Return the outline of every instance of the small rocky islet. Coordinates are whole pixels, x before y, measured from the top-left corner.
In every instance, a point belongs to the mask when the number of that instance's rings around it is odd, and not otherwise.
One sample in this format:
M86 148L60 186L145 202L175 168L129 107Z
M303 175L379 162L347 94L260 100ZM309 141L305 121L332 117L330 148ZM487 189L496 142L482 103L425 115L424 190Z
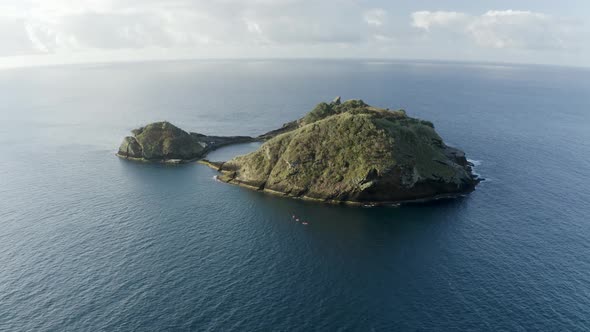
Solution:
M246 136L209 136L197 133L190 133L183 130L166 121L152 123L140 128L132 130L133 136L129 136L125 137L119 148L117 155L122 158L137 161L168 163L184 163L197 160L201 158L211 151L223 146L233 144L251 142L256 139Z
M436 132L431 122L409 117L404 110L390 110L371 106L360 100L341 101L339 97L329 103L321 103L301 119L287 123L280 128L256 137L238 136L231 137L211 136L186 132L167 122L157 122L133 131L133 136L125 137L117 154L121 158L135 160L178 163L201 159L202 163L217 170L221 181L271 193L275 193L290 197L337 203L372 204L388 204L412 201L424 201L444 197L452 197L471 192L480 181L462 151L446 145ZM258 140L264 142L256 151L225 161L209 161L202 158L209 152L221 146Z

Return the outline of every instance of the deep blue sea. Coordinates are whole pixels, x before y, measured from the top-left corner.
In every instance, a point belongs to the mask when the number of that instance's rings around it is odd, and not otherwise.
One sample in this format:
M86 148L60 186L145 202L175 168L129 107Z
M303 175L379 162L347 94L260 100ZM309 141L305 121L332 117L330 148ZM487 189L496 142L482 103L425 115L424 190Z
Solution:
M531 66L413 62L309 61L196 61L68 66L1 70L0 79L0 331L538 331L590 331L590 69ZM134 128L153 121L168 120L187 130L216 135L258 135L304 115L317 103L341 95L345 99L360 98L375 106L406 109L410 115L430 120L447 143L463 149L486 180L468 197L423 205L371 208L325 205L273 196L214 181L215 171L198 164L167 166L127 162L113 156L122 138ZM222 161L257 148L254 143L219 149L208 158ZM310 223L306 226L292 220L293 213Z

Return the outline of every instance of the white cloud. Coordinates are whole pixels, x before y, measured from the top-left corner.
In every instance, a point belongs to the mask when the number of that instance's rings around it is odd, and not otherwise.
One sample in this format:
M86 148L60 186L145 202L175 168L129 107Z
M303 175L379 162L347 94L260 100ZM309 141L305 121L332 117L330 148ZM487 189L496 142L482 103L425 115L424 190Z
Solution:
M37 48L33 44L27 31L24 27L25 21L20 18L0 17L0 40L1 44L0 51L0 56L14 56L35 53Z
M91 49L133 49L151 47L192 47L208 43L214 40L230 39L237 31L228 31L228 23L196 10L186 10L182 7L172 8L147 7L140 9L121 7L112 8L107 2L95 1L86 1L91 5L87 6L80 5L69 7L50 7L46 5L35 8L34 12L26 21L25 26L31 41L37 49L49 52L62 52L79 51Z
M503 11L489 11L477 18L467 27L467 31L472 35L477 44L485 47L500 48L530 48L534 49L543 48L562 48L567 47L571 36L568 35L568 23L544 14L527 11L520 11L507 10Z
M97 0L0 0L0 62L7 56L38 55L47 57L59 56L65 59L91 57L90 53L97 56L112 52L127 56L135 52L141 60L154 53L156 57L285 57L399 57L482 60L489 59L490 54L503 61L515 59L510 51L525 50L538 53L520 54L522 60L532 55L552 61L555 49L568 56L571 50L578 50L581 59L590 52L582 41L590 40L583 21L574 21L532 11L492 10L476 15L458 11L433 11L399 12L386 1L362 0Z
M468 18L468 14L456 12L438 11L433 12L427 11L419 11L411 14L412 22L412 26L423 29L428 31L431 27L442 26L446 26L457 23L464 22Z
M387 12L384 10L380 8L374 8L376 9L371 9L366 11L364 14L364 18L365 22L369 25L376 26L378 27L383 25L386 17Z
M457 12L433 12L425 11L411 13L412 25L428 33L441 34L462 34L472 42L481 47L500 49L556 49L575 48L577 43L585 32L582 27L566 20L554 17L550 15L528 11L502 10L490 10L481 15L473 15Z
M383 25L386 12L381 9L364 10L355 2L338 2L338 10L334 12L333 3L310 0L222 0L218 1L162 0L31 0L27 8L18 2L5 8L12 18L18 18L22 34L29 45L29 52L56 53L96 50L138 49L155 47L168 48L192 48L215 44L248 43L252 44L345 43L355 43L370 40L369 25L374 27Z

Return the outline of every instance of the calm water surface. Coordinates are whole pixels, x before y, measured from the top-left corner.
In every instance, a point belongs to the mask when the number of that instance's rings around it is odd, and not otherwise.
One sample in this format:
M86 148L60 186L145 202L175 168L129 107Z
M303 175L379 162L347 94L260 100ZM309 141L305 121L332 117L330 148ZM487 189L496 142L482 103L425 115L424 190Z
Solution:
M390 331L507 330L590 331L590 70L568 68L397 62L308 61L183 62L71 66L0 71L0 306L0 331L243 331L252 330L303 331L326 330ZM169 120L187 130L220 135L257 135L303 115L319 102L338 96L362 99L376 106L406 109L410 115L432 120L446 142L464 149L487 180L466 198L426 205L391 208L357 208L323 205L266 195L214 181L215 171L197 164L174 167L126 162L113 156L121 140L133 128L152 121ZM222 160L256 149L256 143L216 150L208 158ZM294 213L310 223L306 226L291 220Z

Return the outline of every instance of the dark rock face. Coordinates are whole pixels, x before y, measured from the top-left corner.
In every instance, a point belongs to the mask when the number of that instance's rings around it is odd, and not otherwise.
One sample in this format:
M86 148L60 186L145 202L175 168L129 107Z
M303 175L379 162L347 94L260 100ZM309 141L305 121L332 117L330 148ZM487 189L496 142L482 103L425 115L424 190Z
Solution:
M200 158L208 152L225 145L252 141L252 137L240 136L230 137L212 136L208 136L196 133L189 133L179 128L168 122L156 122L132 131L134 136L125 137L119 149L117 155L123 158L157 162L168 161L188 161Z
M126 136L128 137L125 137L120 147L119 146L119 150L118 154L124 156L135 158L142 158L143 156L142 149L141 145L137 142L136 138L131 136Z
M278 130L262 135L269 140L255 152L235 158L225 163L210 163L211 166L221 171L220 180L262 190L281 193L288 196L309 198L327 201L342 201L360 203L390 203L403 201L428 199L440 196L455 195L473 190L479 181L473 173L464 153L457 149L446 146L430 122L408 117L404 110L392 111L370 106L359 100L345 101L335 100L331 103L322 103L300 120L288 123Z

